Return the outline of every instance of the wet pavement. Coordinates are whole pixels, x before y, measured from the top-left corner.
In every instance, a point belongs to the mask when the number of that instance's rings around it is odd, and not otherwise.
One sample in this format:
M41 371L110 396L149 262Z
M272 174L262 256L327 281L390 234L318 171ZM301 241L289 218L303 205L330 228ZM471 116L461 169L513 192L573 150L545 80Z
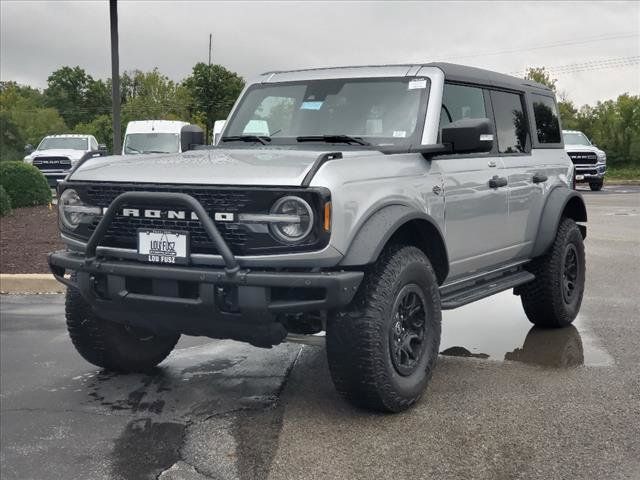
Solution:
M640 329L640 190L635 186L595 193L585 192L589 213L587 294L579 317L571 328L553 331L531 328L516 297L508 292L444 314L441 350L438 366L425 396L412 411L397 415L376 415L354 409L340 399L331 385L323 348L282 345L268 351L233 342L184 337L169 358L151 375L112 375L95 370L75 353L64 328L62 295L5 296L1 297L0 361L1 444L0 465L2 479L162 479L439 478L613 478L640 479Z

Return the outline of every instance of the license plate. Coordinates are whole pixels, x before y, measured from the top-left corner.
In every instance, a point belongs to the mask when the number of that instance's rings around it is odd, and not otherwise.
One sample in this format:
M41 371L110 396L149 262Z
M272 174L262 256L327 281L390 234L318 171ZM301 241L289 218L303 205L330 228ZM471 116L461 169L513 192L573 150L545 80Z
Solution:
M177 264L188 264L188 254L189 236L188 232L181 232L157 230L138 230L138 254L140 259L152 263Z
M584 175L576 175L576 180L581 181L579 180L584 180Z

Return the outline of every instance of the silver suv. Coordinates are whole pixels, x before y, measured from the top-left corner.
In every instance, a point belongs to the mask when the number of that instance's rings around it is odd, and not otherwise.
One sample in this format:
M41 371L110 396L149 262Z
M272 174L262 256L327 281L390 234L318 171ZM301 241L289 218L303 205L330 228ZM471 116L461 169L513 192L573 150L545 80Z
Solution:
M233 339L267 348L285 341L325 343L330 371L337 389L355 405L382 411L401 411L418 400L431 377L439 351L442 309L453 309L511 288L520 297L528 318L538 326L556 328L570 325L581 307L585 278L586 209L581 195L572 189L574 167L564 152L554 93L540 84L483 70L448 64L432 64L322 69L266 73L247 86L234 107L217 146L180 154L95 158L79 166L59 188L59 224L67 250L50 254L51 270L69 288L66 302L68 330L80 355L97 366L119 371L147 371L169 355L181 334Z

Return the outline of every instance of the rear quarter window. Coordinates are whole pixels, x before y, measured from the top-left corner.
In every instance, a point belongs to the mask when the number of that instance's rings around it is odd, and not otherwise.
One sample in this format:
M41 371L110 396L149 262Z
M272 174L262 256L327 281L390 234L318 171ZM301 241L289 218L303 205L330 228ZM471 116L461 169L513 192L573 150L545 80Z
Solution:
M553 98L541 95L533 94L533 108L538 142L542 144L557 143L561 143L561 134L556 104Z

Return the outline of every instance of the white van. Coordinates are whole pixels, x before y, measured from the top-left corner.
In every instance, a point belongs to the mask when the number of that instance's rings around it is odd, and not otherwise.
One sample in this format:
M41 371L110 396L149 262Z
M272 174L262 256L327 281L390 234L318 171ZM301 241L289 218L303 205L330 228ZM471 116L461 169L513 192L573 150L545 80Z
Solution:
M157 120L145 120L143 121L132 121L128 123L123 144L122 155L153 153L179 153L192 149L194 145L204 145L204 131L196 125L181 121Z

